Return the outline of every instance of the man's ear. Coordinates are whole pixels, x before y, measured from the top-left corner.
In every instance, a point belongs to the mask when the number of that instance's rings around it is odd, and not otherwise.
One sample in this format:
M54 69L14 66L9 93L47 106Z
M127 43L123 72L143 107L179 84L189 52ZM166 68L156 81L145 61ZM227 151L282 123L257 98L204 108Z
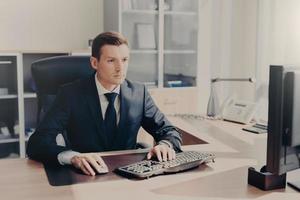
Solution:
M93 69L97 70L98 63L98 59L94 57L91 56L90 58L90 62Z

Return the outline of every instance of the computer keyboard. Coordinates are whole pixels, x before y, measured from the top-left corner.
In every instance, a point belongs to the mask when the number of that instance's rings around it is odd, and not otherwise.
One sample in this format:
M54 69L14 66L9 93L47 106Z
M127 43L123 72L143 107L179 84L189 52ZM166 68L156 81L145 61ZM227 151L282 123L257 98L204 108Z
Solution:
M253 127L263 129L263 130L267 130L268 127L266 126L268 125L260 124L257 123L253 125Z
M241 129L243 130L258 134L263 133L267 133L268 129L267 125L259 124L257 123L253 125L250 127L246 127Z
M161 162L152 160L145 160L141 161L117 168L116 172L127 177L144 178L148 178L152 176L157 175L169 173L174 173L194 168L200 165L200 164L212 161L214 162L215 155L210 153L206 153L194 151L187 151L176 154L176 158L174 160Z

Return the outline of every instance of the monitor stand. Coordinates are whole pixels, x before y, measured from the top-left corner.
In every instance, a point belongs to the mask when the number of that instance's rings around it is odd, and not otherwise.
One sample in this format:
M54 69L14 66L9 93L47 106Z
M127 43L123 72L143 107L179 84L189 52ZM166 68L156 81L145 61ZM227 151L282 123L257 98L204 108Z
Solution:
M295 169L297 170L293 170L288 172L287 185L299 192L300 192L300 169Z
M281 175L272 174L272 173L265 171L266 167L264 165L260 171L256 171L253 167L249 167L248 170L248 184L249 184L256 187L266 191L269 190L285 188L286 184L286 173Z
M300 192L300 181L299 180L297 181L291 181L293 182L289 181L287 183L288 185L299 192Z

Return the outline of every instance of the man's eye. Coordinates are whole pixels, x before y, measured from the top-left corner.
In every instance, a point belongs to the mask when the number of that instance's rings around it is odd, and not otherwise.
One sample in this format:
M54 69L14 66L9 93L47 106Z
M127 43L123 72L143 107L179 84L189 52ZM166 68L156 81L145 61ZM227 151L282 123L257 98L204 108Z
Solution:
M128 61L128 58L124 58L123 61L124 62Z
M108 60L108 62L115 62L113 61L115 60L112 59Z

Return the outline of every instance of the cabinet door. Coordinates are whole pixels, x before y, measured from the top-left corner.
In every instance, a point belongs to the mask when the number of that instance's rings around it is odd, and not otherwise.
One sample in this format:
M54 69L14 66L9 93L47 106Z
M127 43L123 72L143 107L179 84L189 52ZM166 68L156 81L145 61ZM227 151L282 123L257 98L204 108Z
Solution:
M17 73L17 56L11 55L0 55L0 158L11 157L19 157L19 133L20 135L19 126L18 100Z
M196 86L197 66L198 25L198 0L165 0L164 3L164 62L164 87L171 87Z
M130 43L129 45L131 50L129 65L127 76L130 80L139 81L152 86L157 86L158 82L158 14L158 1L154 0L136 0L134 1L122 1L121 12L121 17L122 19L120 25L121 32L127 37Z
M198 41L198 12L199 8L198 4L198 0L112 0L108 1L104 1L104 31L117 30L126 36L130 42L131 54L127 76L130 79L143 82L158 87L171 87L196 86L197 68L198 63L197 59Z

